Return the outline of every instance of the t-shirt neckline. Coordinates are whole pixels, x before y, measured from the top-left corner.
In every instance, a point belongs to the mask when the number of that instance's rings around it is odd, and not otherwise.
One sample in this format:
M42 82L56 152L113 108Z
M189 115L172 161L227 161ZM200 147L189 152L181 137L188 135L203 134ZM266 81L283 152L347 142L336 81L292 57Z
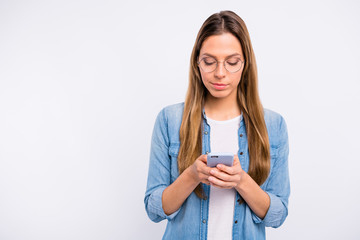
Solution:
M238 115L240 116L237 116L234 118L229 119L225 120L215 120L208 117L206 117L208 121L219 124L225 124L233 122L237 122L237 121L241 120L242 115Z

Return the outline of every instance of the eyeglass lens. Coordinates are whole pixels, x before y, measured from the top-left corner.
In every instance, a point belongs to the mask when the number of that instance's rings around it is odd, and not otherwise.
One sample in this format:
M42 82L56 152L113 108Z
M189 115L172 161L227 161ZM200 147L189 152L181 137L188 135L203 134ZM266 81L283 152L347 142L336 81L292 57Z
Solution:
M232 57L224 61L224 66L226 70L232 73L239 71L241 69L242 63L241 59L237 57ZM210 72L214 71L217 67L218 63L218 61L212 57L205 57L201 59L199 64L201 69L206 72Z

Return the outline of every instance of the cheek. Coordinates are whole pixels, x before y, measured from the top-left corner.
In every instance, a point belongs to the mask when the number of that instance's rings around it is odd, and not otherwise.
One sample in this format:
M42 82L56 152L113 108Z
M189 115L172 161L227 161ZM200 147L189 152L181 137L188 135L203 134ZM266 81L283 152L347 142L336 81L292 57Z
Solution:
M232 81L234 86L238 86L238 85L240 82L242 74L240 73L235 75L234 76L233 81Z
M206 84L208 83L210 79L209 74L204 73L200 73L202 81L204 85L208 85Z

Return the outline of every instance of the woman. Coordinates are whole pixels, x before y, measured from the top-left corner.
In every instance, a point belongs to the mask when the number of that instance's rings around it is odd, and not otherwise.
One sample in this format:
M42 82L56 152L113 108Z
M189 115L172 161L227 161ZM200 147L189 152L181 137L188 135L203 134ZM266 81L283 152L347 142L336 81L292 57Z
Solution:
M263 108L258 95L256 62L246 25L240 17L231 11L223 11L210 16L204 23L199 32L192 52L189 85L185 102L166 107L158 114L153 131L147 187L144 200L147 213L153 222L169 219L163 239L265 239L265 226L277 228L283 223L288 213L288 201L290 190L288 167L288 140L286 123L280 114ZM233 166L218 165L212 168L207 166L207 156L208 152L232 152L234 156Z

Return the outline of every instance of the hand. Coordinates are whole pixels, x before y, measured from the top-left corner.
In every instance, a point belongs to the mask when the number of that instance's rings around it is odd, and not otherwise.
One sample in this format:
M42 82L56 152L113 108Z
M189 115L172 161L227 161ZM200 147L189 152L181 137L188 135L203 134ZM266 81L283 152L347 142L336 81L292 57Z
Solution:
M237 155L234 155L234 159L233 166L231 167L222 164L218 164L215 168L211 168L210 173L208 180L210 184L219 188L231 189L236 187L241 183L242 177L245 173L242 168Z
M199 183L201 182L206 184L210 186L210 182L208 180L210 173L211 168L207 166L207 155L200 155L195 161L189 168L190 171L194 179Z

